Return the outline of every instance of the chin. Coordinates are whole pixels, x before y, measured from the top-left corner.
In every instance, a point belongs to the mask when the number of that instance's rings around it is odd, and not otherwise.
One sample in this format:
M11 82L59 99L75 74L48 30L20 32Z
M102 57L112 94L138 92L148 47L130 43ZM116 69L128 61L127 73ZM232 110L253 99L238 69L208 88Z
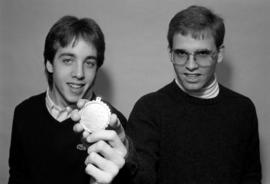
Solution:
M70 104L76 104L77 102L81 97L79 96L68 96L67 98L66 96L67 103Z
M199 91L203 88L202 85L196 84L190 84L192 85L188 84L186 85L184 85L184 89L189 92L195 92Z

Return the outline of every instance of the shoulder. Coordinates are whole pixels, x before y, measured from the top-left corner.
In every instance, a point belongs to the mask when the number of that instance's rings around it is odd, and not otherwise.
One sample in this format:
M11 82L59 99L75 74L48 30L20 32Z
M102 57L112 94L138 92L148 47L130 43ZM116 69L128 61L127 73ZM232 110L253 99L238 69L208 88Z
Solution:
M15 109L15 112L26 111L31 111L35 109L39 109L37 108L41 106L41 105L45 105L45 92L38 94L30 97L26 99L17 105Z
M135 104L135 106L138 105L144 105L159 106L172 101L173 97L173 96L175 92L173 88L174 83L170 83L153 92L151 92L142 96L143 97L139 98Z
M220 85L220 89L224 97L230 99L238 100L243 102L244 103L252 103L252 100L248 97L235 91L228 88L222 85Z
M248 97L244 95L230 89L224 86L220 85L220 90L222 94L222 96L226 102L231 103L231 105L236 106L239 108L241 108L247 110L255 111L255 106L252 100Z
M36 123L35 119L38 118L43 110L43 107L45 107L45 93L41 93L43 94L36 95L28 98L23 101L15 107L13 119L13 129L19 130L22 131L26 130L26 131L31 129L32 125Z
M172 84L171 83L155 91L144 95L137 100L131 112L131 115L136 116L140 114L141 115L151 114L155 116L158 114L159 114L164 110L169 109L174 105L175 101L175 100L172 94L173 93L171 87Z

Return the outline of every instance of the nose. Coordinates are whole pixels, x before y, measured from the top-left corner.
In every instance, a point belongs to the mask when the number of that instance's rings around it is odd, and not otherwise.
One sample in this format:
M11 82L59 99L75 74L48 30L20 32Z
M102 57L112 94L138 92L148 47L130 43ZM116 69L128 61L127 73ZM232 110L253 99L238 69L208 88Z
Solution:
M193 55L190 55L187 61L185 66L188 70L192 71L197 69L198 67L198 65L196 61L195 60L195 59Z
M78 62L74 64L73 69L72 76L78 79L83 79L84 77L84 70L82 62L80 62L82 63Z

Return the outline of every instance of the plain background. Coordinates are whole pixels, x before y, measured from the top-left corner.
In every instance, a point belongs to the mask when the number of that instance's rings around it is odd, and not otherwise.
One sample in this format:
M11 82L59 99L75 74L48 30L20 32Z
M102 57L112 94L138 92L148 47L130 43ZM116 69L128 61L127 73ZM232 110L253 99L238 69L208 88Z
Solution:
M0 11L0 183L6 183L8 179L8 158L13 112L16 105L29 96L42 92L47 88L44 72L42 55L45 37L53 23L64 15L68 14L83 17L91 17L96 20L103 30L106 38L106 57L104 66L99 72L95 90L104 98L111 101L127 118L136 100L144 94L155 90L172 81L174 76L173 70L168 58L166 34L169 21L176 12L193 4L206 5L225 19L226 28L225 45L226 49L225 60L218 67L218 80L226 86L251 98L256 105L259 123L264 184L270 184L270 96L270 24L269 20L270 14L270 0L228 0L224 1L216 0L187 1L175 0L60 0L0 0Z

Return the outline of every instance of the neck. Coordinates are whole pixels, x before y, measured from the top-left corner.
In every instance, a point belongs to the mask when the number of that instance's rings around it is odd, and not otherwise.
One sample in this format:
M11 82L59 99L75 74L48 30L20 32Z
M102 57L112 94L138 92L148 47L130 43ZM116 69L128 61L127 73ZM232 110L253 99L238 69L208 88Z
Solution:
M53 91L50 87L48 90L48 95L49 97L53 103L54 104L58 107L62 109L63 109L69 106L68 104L61 100L57 98L56 93L55 95L54 89Z
M77 107L77 101L73 103L70 103L66 101L62 98L57 98L57 94L56 96L55 91L50 88L48 90L48 94L53 103L58 106L58 107L62 109L68 107L70 107L72 109L76 109ZM86 99L91 99L92 95L93 95L93 91L91 90L90 90L85 94L86 95L81 98Z
M219 93L219 86L215 76L212 82L211 82L205 87L198 91L192 91L192 92L185 90L183 86L181 84L177 79L177 77L175 80L177 84L180 88L183 91L191 96L198 98L205 99L210 99L216 97Z

